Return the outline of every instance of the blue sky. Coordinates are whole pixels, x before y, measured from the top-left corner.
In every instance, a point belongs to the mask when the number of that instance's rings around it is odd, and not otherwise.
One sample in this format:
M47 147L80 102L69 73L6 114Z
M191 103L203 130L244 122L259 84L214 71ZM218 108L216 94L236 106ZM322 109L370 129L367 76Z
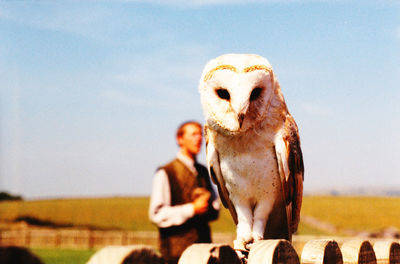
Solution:
M174 136L177 125L187 119L203 120L197 87L202 69L208 60L225 53L255 53L266 57L273 65L290 111L299 125L306 171L304 187L306 191L330 188L400 186L400 84L400 4L396 1L228 1L220 0L198 1L92 1L0 1L0 188L30 198L78 196L149 195L153 173L158 166L173 158L177 150ZM205 161L204 149L198 159Z

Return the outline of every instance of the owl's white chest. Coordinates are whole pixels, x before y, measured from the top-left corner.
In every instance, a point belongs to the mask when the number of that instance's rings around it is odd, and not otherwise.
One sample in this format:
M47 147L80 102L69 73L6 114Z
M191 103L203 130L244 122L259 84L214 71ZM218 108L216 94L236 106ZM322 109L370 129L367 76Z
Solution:
M265 131L260 134L252 132L239 136L233 136L229 137L225 136L218 137L216 144L219 155L221 172L223 176L231 199L234 203L244 201L249 202L254 204L258 201L268 199L274 202L277 197L281 197L281 185L274 147L273 140L273 135Z

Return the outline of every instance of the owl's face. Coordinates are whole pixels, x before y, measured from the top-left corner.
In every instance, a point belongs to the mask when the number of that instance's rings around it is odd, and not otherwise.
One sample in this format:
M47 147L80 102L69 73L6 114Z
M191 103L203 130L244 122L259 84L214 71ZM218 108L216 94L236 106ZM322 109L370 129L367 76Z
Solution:
M273 92L275 82L271 66L267 60L256 55L238 54L228 54L217 58L209 62L206 66L203 72L199 87L203 108L207 123L212 126L216 126L229 133L238 133L246 131L258 123L266 117Z

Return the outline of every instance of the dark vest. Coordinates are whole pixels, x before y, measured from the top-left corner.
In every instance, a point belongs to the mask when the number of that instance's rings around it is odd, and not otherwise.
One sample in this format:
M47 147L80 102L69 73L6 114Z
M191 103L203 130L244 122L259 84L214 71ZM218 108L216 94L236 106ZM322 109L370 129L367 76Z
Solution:
M190 219L182 225L165 228L159 228L160 238L160 250L165 260L172 262L177 261L184 250L193 243L210 243L211 241L210 229L208 223L210 217L206 214L199 216L197 215ZM192 193L196 187L203 187L211 191L211 186L207 170L204 166L196 164L196 168L198 172L197 178L182 162L176 159L163 167L162 167L167 173L171 191L171 205L174 206L189 203L193 201Z

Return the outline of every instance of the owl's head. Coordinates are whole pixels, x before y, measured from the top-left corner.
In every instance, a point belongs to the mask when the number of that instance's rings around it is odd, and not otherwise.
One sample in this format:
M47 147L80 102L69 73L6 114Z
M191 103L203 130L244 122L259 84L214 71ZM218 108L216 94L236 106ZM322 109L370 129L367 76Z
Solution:
M200 80L199 87L200 95L206 121L210 126L217 128L229 134L234 134L244 132L256 125L266 117L270 103L276 89L279 89L279 85L274 76L272 68L269 62L264 58L257 55L247 54L227 54L216 58L207 63L204 69Z

